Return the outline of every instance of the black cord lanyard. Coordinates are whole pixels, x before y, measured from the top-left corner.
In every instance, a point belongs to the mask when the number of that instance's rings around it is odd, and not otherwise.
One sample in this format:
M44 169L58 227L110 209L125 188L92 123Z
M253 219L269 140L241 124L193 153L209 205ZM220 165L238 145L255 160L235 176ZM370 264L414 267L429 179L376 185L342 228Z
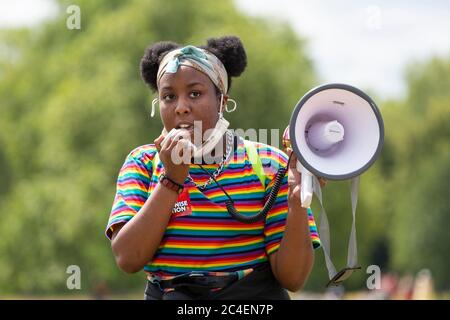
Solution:
M264 206L259 212L251 216L247 216L242 214L238 212L234 206L234 202L227 192L225 190L221 184L201 165L199 165L201 169L207 173L219 187L224 193L228 199L225 202L228 211L230 215L239 221L245 223L251 223L259 221L264 219L274 204L280 188L282 183L282 181L288 170L291 159L293 153L291 153L288 160L287 167L278 169L277 173L274 179L275 181L271 191L269 197Z

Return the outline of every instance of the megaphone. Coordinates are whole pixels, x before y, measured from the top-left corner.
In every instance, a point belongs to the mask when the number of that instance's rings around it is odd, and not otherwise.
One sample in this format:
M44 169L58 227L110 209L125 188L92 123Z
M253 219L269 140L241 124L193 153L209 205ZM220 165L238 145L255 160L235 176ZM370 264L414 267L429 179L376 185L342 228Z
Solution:
M336 83L322 85L312 89L303 96L297 104L292 114L289 126L283 136L283 145L289 145L297 157L297 169L301 174L301 205L306 208L310 207L314 192L317 197L321 206L319 233L330 280L327 285L339 285L351 275L354 270L361 268L357 266L357 252L355 219L359 181L359 176L373 164L379 155L384 141L384 124L379 110L370 97L360 90L349 85ZM330 258L330 238L328 221L322 201L322 195L317 177L321 177L331 180L346 180L351 179L351 191L352 213L353 219L348 248L347 267L337 272Z
M313 194L313 175L331 180L346 180L360 175L372 165L380 154L384 139L384 125L379 109L369 96L357 88L346 84L335 83L322 85L312 89L303 96L297 104L292 114L288 131L284 135L284 139L289 139L292 148L298 160L297 165L298 171L302 173L301 196L302 206L306 208L310 206Z

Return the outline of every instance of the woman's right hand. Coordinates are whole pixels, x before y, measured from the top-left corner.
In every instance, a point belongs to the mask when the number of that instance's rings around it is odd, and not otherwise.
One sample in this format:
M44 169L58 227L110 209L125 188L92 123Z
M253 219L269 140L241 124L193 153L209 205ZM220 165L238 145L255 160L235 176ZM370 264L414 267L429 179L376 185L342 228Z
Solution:
M185 180L188 175L189 171L189 163L185 163L185 161L181 161L182 157L183 144L180 139L176 136L169 137L164 142L164 139L168 133L164 129L160 136L154 140L155 145L158 151L160 159L163 164L165 169L165 173L169 178L182 185L183 185ZM173 159L172 156L177 157L177 159Z

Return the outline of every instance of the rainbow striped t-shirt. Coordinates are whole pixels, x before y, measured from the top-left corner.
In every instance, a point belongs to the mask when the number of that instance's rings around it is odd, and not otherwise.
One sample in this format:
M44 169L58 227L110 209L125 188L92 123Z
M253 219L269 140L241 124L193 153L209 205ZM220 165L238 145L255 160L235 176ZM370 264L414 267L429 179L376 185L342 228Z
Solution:
M184 186L188 191L193 212L188 215L172 216L159 247L153 257L143 269L150 277L167 278L193 271L215 275L236 272L242 277L255 267L267 261L270 254L278 250L284 232L288 209L287 194L288 190L287 174L284 178L274 205L267 215L264 221L249 223L240 222L230 216L225 206L226 197L222 190L213 182L204 189L198 188L192 180L198 185L202 185L210 178L198 165L192 164L189 171L190 178L186 179ZM253 169L245 148L243 139L238 136L232 156L225 164L223 170L216 179L233 199L235 208L242 214L253 215L261 210L272 188L274 178L279 168L287 166L287 155L275 147L252 141L261 161L266 179L263 185ZM106 230L106 236L110 239L116 225L125 223L136 215L156 186L160 175L164 170L162 162L153 163L157 152L154 143L138 147L130 152L119 172L116 193ZM315 249L321 246L312 212L308 208L308 217L312 244ZM210 172L216 171L218 164L202 165Z

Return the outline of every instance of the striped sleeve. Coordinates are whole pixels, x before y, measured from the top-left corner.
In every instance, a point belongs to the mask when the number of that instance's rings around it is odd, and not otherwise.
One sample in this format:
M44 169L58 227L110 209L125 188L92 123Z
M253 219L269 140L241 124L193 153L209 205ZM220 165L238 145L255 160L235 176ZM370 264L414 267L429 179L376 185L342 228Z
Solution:
M272 208L267 215L264 228L265 242L265 246L267 254L270 255L278 250L284 233L288 210L288 176L286 174L283 180L274 204ZM286 154L279 150L269 146L260 145L258 150L266 176L267 175L265 196L267 200L272 189L277 171L281 168L286 167L288 159ZM308 222L311 240L313 248L316 249L320 247L320 241L312 211L308 208Z
M105 234L110 240L113 233L115 226L128 222L140 209L144 204L148 197L148 189L151 176L152 168L148 169L141 160L136 157L134 152L132 151L127 157L123 165L120 170L117 181L115 198L114 199Z

